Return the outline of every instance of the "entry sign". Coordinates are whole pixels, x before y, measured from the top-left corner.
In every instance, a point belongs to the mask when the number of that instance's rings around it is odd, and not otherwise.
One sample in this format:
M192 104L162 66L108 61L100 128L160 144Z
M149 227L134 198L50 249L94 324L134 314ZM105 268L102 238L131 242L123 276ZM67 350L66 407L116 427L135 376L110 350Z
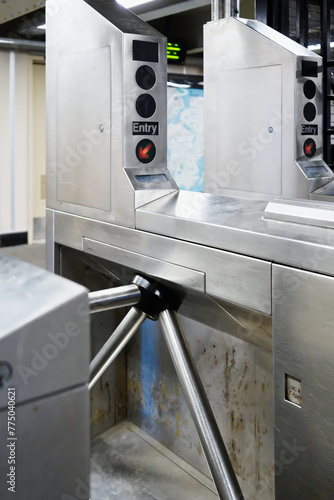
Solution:
M136 121L132 122L132 135L159 135L159 122L141 122Z
M147 139L142 139L137 145L136 149L136 153L137 159L142 163L146 163L144 164L151 162L154 158L156 153L156 149L155 145L151 140Z
M304 124L301 125L302 135L318 135L318 125Z

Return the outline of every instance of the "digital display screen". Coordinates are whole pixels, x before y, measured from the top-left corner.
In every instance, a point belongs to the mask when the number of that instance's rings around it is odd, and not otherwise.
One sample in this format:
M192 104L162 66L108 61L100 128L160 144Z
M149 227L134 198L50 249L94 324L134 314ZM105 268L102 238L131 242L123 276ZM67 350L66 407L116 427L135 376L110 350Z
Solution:
M304 167L305 173L307 174L308 178L314 178L319 177L328 176L328 173L326 168L322 166L323 167Z
M147 174L145 175L135 175L136 180L141 183L155 183L164 182L168 181L168 180L165 174Z
M186 56L186 49L187 43L183 40L172 40L168 39L167 46L167 59L168 63L180 64L184 64Z
M139 61L152 62L159 62L158 53L158 43L138 40L133 40L133 60Z
M315 77L315 79L318 75L318 66L317 62L314 61L302 60L302 76L305 77Z

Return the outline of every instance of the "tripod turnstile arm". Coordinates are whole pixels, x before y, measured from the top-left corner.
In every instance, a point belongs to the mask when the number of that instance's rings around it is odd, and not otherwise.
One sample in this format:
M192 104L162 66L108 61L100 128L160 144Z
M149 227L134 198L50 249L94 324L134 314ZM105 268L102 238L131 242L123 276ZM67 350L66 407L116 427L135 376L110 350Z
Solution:
M147 317L145 313L133 307L132 307L123 319L111 336L91 362L89 367L90 375L89 389L91 389L100 377L110 365L136 332Z
M191 414L193 418L220 500L244 500L242 493L206 394L184 335L175 312L179 304L179 299L171 292L163 286L137 275L133 278L131 286L116 288L115 292L111 289L90 294L92 312L120 307L112 304L120 298L118 304L127 305L134 300L137 308L133 306L90 364L90 377L89 390L92 387L121 351L146 319L159 319L166 342Z
M89 304L91 313L99 312L137 304L141 298L141 293L137 285L133 284L122 286L91 292L89 294Z
M243 496L231 463L217 424L188 346L175 312L170 310L165 310L160 313L159 318L167 345L173 362L190 411L193 419L216 487L221 500L243 500Z

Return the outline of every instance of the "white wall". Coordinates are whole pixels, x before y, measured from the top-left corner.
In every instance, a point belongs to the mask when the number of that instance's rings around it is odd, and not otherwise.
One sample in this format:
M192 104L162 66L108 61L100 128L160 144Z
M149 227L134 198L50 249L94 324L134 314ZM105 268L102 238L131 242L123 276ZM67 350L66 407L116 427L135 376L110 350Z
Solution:
M0 233L7 233L13 231L29 231L29 240L32 240L33 217L43 217L45 213L45 202L42 198L40 189L41 175L45 173L45 67L34 64L38 59L41 63L42 58L33 57L28 54L4 50L0 50Z
M27 187L28 165L28 78L29 56L8 51L0 51L0 233L15 231L26 231L28 226L28 191Z
M10 179L10 140L9 117L9 52L5 51L0 51L0 233L8 231L11 229L11 225L10 202L11 204L10 188L11 184Z
M33 222L38 222L45 221L46 201L45 197L46 169L46 117L45 94L45 66L43 57L31 57L29 88L30 88L29 109L29 226L28 230L29 234L29 242L37 238L44 237L44 228L40 227L38 232L43 234L38 236L36 230L36 226Z

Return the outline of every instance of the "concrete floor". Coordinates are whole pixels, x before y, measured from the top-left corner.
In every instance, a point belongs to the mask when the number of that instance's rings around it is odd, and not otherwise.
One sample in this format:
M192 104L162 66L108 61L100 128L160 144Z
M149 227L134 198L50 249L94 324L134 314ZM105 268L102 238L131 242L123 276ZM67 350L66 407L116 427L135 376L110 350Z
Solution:
M45 269L46 262L45 253L45 240L40 240L30 245L20 245L9 247L4 247L0 248L0 252L12 257L19 259Z
M91 483L90 500L217 500L217 496L213 482L147 434L130 422L124 422L107 431L93 440L91 454Z

